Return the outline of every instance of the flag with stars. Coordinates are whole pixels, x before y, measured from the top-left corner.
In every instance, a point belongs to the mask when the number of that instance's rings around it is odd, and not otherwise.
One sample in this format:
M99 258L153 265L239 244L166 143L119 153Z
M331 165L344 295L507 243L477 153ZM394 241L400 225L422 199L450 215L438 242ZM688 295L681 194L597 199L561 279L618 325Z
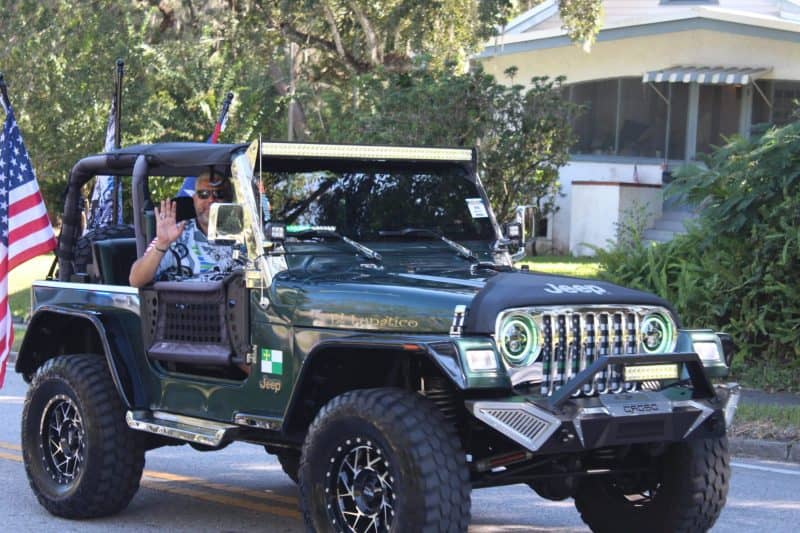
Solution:
M4 380L7 360L13 341L13 324L8 298L8 273L18 265L38 255L52 251L56 246L56 240L34 172L11 107L7 106L5 123L0 138L0 388Z

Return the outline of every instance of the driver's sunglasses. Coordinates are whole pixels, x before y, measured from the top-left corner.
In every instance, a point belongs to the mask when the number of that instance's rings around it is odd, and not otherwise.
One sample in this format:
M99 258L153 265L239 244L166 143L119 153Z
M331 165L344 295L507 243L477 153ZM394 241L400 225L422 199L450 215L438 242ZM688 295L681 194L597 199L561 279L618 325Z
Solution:
M223 200L227 198L226 190L218 189L209 190L205 189L206 190L198 190L194 193L199 199L204 200L208 199L213 195L214 199Z

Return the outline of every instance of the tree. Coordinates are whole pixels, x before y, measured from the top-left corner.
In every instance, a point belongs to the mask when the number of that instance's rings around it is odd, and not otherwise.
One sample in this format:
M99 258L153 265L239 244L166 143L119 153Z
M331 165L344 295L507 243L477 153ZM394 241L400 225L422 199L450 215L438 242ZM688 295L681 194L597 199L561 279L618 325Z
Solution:
M337 93L328 94L325 139L330 142L354 142L416 145L479 146L481 171L496 215L500 221L511 221L516 205L533 203L536 220L555 212L559 192L558 169L567 162L574 139L570 118L580 111L580 107L561 98L560 90L563 79L533 78L529 87L501 84L480 69L465 74L426 71L355 77L352 83L360 98L355 103ZM514 69L507 72L513 79Z
M543 219L556 211L556 202L561 189L558 179L558 169L568 161L570 149L576 140L569 119L580 111L579 107L561 98L560 91L564 78L534 77L527 88L520 85L499 88L494 92L493 105L493 121L481 141L482 165L486 188L492 200L492 204L499 221L511 220L517 205L533 203L535 220ZM510 69L505 72L513 79L514 69Z
M510 0L375 0L135 0L131 2L59 0L0 0L0 62L53 221L62 208L60 198L69 170L78 158L97 151L102 147L116 58L126 60L122 129L124 144L173 140L203 140L211 130L221 97L230 90L236 94L226 139L287 138L314 140L396 139L400 142L470 145L482 136L478 126L491 108L481 87L467 87L479 81L461 74L469 56L512 15L538 2ZM434 83L424 97L450 111L447 119L459 118L459 129L433 128L413 99L404 101L412 84L419 95L426 78ZM562 17L586 23L575 35L589 35L597 25L597 10L582 12L576 5L599 4L599 0L561 0ZM448 90L463 95L459 109L448 104ZM384 122L397 125L395 133L381 129ZM350 122L344 109L354 113ZM394 115L387 122L381 114Z

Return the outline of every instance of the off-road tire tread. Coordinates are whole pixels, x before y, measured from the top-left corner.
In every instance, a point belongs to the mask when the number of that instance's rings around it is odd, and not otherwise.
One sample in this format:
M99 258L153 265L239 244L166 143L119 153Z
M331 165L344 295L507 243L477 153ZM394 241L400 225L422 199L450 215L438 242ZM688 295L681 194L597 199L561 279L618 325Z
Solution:
M129 429L125 421L125 410L115 387L104 357L96 354L76 354L56 357L47 361L36 373L25 400L22 423L23 431L23 453L25 466L32 489L41 505L54 515L69 518L91 518L112 515L125 508L138 490L144 466L144 440L139 433ZM66 382L77 395L77 404L84 422L87 440L91 439L87 433L94 431L99 432L99 448L87 450L86 467L79 489L64 499L53 499L42 492L34 482L30 471L32 462L41 460L30 454L38 451L25 446L25 429L35 391L45 382L53 379ZM41 415L41 411L33 414L38 419ZM91 468L94 475L86 476Z
M730 479L730 464L727 438L717 439L706 439L690 441L688 448L683 459L691 465L691 476L688 495L686 500L687 504L678 508L679 513L676 519L676 531L688 532L709 530L714 524L726 502Z
M276 454L277 459L281 466L283 471L295 484L299 484L299 471L300 457L299 453L291 452L285 452Z
M424 508L411 510L416 516L406 516L406 526L423 533L448 532L466 532L470 523L471 487L465 455L454 427L446 421L440 410L428 400L417 394L400 389L381 388L350 391L334 398L320 410L310 427L305 440L300 466L301 509L310 531L314 531L310 505L309 483L304 483L304 478L310 475L309 454L313 452L315 438L325 426L336 423L337 418L355 416L368 420L382 429L387 438L400 438L404 450L410 452L421 471L430 473L421 479L424 492Z
M700 439L674 444L666 454L664 471L673 475L670 493L660 495L664 500L655 508L649 509L646 518L649 531L691 533L707 531L714 525L726 502L730 479L730 463L727 437ZM613 503L609 502L601 492L593 489L590 484L581 486L575 497L575 504L583 520L595 532L616 532L636 529L636 525L626 522L625 512L616 512Z

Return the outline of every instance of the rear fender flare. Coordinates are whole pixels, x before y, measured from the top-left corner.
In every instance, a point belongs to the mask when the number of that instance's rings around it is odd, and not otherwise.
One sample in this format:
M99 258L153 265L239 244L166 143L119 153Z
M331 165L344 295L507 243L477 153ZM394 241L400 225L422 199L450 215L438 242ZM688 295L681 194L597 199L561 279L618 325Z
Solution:
M90 352L102 354L105 358L115 386L125 406L130 409L146 409L148 404L143 373L146 365L141 337L140 317L131 311L113 308L94 308L90 309L61 306L43 306L38 308L32 317L16 361L15 370L29 382L38 368L48 360L61 354Z

